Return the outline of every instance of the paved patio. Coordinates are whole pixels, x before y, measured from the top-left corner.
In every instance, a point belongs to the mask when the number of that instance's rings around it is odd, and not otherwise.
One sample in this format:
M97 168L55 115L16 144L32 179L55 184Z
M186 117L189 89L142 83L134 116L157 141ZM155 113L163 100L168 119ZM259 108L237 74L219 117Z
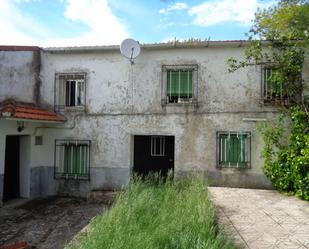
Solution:
M309 202L303 201L295 197L285 196L275 191L267 190L261 190L233 188L209 187L210 196L217 208L219 226L224 230L228 237L232 239L241 248L259 249L270 248L278 248L282 249L289 248L293 248L302 249L309 248Z

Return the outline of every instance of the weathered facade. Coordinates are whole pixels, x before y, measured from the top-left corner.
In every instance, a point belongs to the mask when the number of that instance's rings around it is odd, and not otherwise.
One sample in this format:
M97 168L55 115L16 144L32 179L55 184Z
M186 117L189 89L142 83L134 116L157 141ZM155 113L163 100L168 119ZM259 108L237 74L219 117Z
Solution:
M141 55L132 64L119 53L119 46L40 49L40 58L35 51L0 51L0 101L10 98L20 101L31 102L46 109L53 110L67 119L65 123L30 122L24 119L24 130L17 132L18 121L10 119L0 119L0 199L3 194L7 135L18 135L20 150L20 197L61 194L84 196L89 191L99 189L118 189L127 185L139 158L149 150L150 161L153 155L154 164L164 164L162 156L169 154L167 161L177 176L191 172L198 172L207 176L210 184L228 186L270 188L270 184L261 171L262 162L260 155L263 144L256 127L258 121L274 119L278 110L274 105L264 105L263 70L260 66L253 66L239 70L234 73L228 73L226 61L230 57L241 58L245 42L214 42L191 44L165 44L143 45ZM191 90L184 90L185 94L179 92L177 96L171 93L185 84ZM235 149L237 157L233 162L229 149ZM227 142L235 141L235 145L225 147ZM148 147L144 151L136 147ZM302 78L309 79L305 72ZM190 84L185 83L188 76ZM171 84L176 86L172 91Z

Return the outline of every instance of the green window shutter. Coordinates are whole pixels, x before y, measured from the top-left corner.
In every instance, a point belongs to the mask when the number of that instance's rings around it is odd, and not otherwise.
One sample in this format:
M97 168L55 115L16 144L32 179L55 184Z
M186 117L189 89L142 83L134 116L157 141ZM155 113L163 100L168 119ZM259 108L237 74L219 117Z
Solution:
M239 134L238 136L235 134L225 135L227 134L220 134L219 137L219 164L225 165L236 166L246 166L246 145L245 141L246 137L245 135Z
M70 172L71 157L71 153L70 146L66 145L64 145L64 173L67 174Z
M86 140L80 141L71 140L73 141L57 140L56 139L55 168L55 176L77 179L84 178L84 179L89 178L89 170L90 164L89 166L90 141Z
M179 76L176 71L169 70L168 72L167 70L167 92L168 96L178 96L178 85L177 85L179 78Z
M76 167L76 171L75 173L79 175L87 175L87 165L88 147L85 145L80 145L78 146L77 147L77 158Z
M64 148L64 174L73 175L87 175L87 171L88 149L87 145L65 145Z
M83 146L79 145L78 147L77 145L77 153L76 168L76 172L74 173L78 174L82 174L83 170L83 154L82 152Z
M170 96L176 96L192 98L193 86L192 81L193 74L192 70L182 71L184 70L177 70L179 71L172 70L168 70L167 73L167 95Z
M182 97L186 97L191 98L192 96L192 71L182 71L180 74L181 79L180 80L181 84L180 95Z

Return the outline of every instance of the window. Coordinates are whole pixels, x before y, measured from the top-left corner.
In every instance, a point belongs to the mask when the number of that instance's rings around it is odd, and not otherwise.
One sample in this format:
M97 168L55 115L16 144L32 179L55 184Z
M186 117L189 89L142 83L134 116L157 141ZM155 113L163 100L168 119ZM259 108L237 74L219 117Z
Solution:
M285 97L282 84L280 78L280 73L278 68L264 68L263 71L263 96L264 102L271 102L277 100L281 100Z
M163 136L151 136L151 156L165 156L165 137Z
M78 73L74 74L57 74L56 77L55 101L55 107L56 111L67 109L76 110L83 110L85 106L85 89L86 87L85 82L85 78L86 78L84 73Z
M55 178L78 179L89 179L90 155L90 140L55 140Z
M262 71L263 72L262 77L262 97L265 104L270 103L270 104L289 105L300 100L301 96L302 88L302 78L301 73L287 73L283 75L296 83L292 86L288 86L283 84L284 80L282 80L282 76L279 68L273 67L264 67Z
M35 145L42 145L43 143L43 137L41 136L35 136Z
M162 104L176 104L183 103L185 104L196 103L197 79L197 65L166 65L162 67L163 75Z
M223 167L244 168L250 168L250 157L251 147L250 132L217 132L217 159L218 167Z

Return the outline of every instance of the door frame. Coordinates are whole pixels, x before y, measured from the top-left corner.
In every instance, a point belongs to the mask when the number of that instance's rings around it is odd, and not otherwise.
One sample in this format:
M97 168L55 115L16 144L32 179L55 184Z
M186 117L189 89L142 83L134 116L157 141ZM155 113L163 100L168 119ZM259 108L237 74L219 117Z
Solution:
M7 143L7 137L14 136L19 137L19 197L16 198L29 198L30 196L30 166L31 160L30 156L31 152L31 136L29 135L10 134L6 134L4 137L4 156L3 161L4 165L3 178L3 183L2 190L2 200L0 200L0 203L4 201L5 175L5 170L6 152L5 154Z
M130 134L130 149L131 147L130 154L130 178L133 176L134 172L134 137L137 136L162 136L166 137L169 136L174 137L174 150L173 167L173 180L175 176L175 172L176 166L175 168L176 163L176 159L175 161L176 155L176 138L175 134L165 133L159 133L155 132L151 133L146 132L148 133L138 133Z

